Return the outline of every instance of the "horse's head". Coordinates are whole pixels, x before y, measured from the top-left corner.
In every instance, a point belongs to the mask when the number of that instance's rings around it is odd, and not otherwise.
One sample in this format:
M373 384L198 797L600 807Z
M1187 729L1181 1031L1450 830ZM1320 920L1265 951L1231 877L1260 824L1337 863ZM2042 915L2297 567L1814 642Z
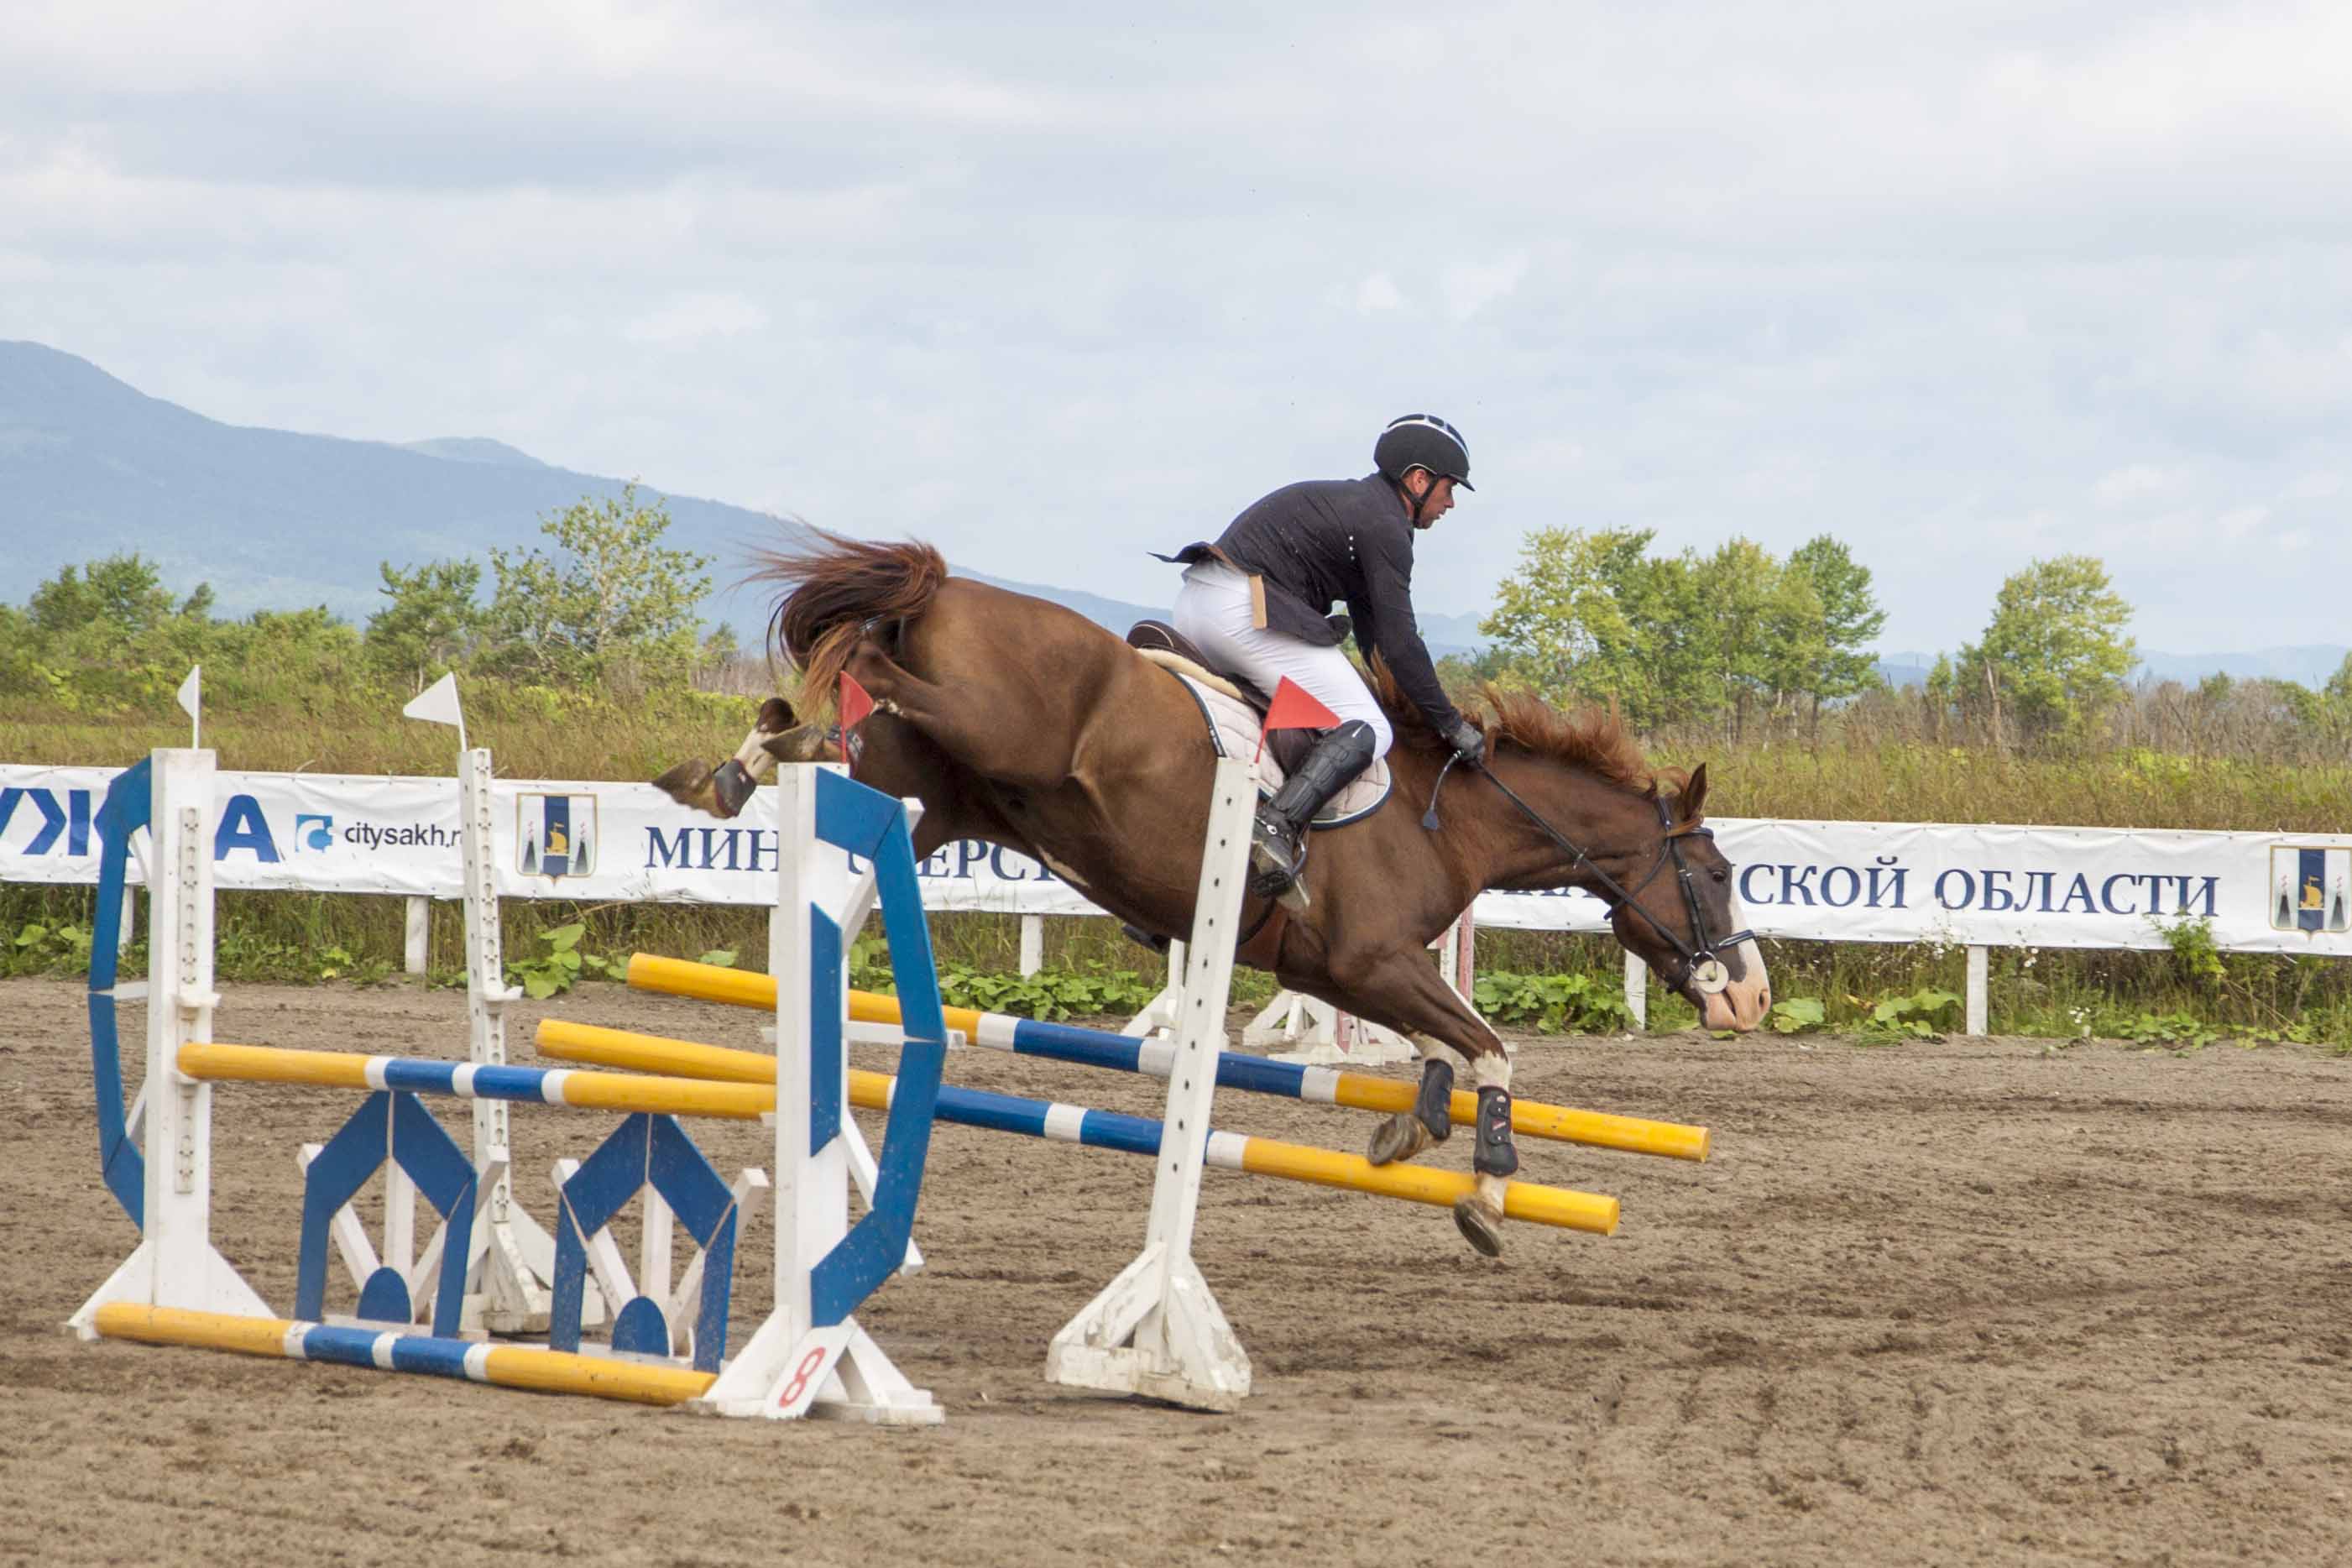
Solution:
M1732 880L1730 864L1717 848L1702 816L1707 778L1703 763L1678 795L1656 794L1646 802L1655 814L1654 843L1624 862L1629 875L1620 879L1629 897L1614 902L1611 926L1619 942L1698 1009L1703 1026L1711 1029L1753 1030L1772 1005L1768 976L1759 945L1750 935Z

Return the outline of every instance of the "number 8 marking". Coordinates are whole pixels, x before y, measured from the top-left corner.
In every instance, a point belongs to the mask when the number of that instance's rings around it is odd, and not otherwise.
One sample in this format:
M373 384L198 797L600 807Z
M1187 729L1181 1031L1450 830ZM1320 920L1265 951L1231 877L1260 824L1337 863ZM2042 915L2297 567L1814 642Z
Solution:
M783 1387L779 1397L780 1407L789 1408L798 1401L809 1380L824 1363L826 1356L825 1347L818 1346L811 1349L802 1360L792 1377Z

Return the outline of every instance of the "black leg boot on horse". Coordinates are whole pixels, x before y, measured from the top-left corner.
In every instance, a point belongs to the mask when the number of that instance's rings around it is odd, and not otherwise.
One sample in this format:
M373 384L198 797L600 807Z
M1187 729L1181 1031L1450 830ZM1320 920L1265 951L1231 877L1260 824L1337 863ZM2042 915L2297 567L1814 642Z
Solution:
M1316 813L1372 763L1377 742L1371 725L1356 719L1321 735L1307 757L1271 799L1259 805L1254 826L1251 862L1257 874L1251 889L1261 896L1275 897L1296 912L1306 912L1311 900L1298 880L1304 867L1309 826Z
M1424 1048L1422 1079L1413 1112L1391 1116L1374 1131L1368 1152L1368 1162L1376 1166L1410 1159L1448 1138L1452 1132L1451 1103L1455 1079L1454 1067L1433 1046Z

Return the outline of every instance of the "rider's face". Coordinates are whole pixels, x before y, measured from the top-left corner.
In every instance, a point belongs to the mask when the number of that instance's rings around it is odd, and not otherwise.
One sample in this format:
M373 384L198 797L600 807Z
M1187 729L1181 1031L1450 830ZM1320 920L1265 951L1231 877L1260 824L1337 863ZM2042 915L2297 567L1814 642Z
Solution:
M1406 475L1405 483L1417 502L1417 528L1427 529L1450 510L1454 501L1454 481L1449 478L1432 479L1425 469L1413 469Z

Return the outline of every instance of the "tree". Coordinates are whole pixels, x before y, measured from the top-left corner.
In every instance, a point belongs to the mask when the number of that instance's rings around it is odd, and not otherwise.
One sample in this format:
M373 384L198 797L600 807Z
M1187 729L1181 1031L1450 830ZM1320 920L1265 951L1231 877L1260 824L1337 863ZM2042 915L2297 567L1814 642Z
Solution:
M641 504L633 482L615 499L585 499L541 524L562 558L535 550L526 552L490 552L496 584L488 616L488 641L482 662L489 670L526 679L569 684L602 683L627 689L686 679L698 652L696 605L709 590L708 557L667 547L659 542L672 522L663 503Z
M2135 643L2122 632L2133 611L2113 589L2103 563L2090 556L2066 555L2035 563L2004 581L1981 643L1963 646L1958 660L1958 695L1963 704L1989 703L1998 734L2005 722L2021 737L2074 738L2124 693L2126 679L2136 661Z
M209 617L212 592L203 585L176 605L155 565L134 552L106 557L79 567L68 566L34 590L21 616L12 615L0 663L0 681L9 690L44 690L75 711L120 711L175 689L188 665L205 658L217 625Z
M1491 645L1466 655L1449 653L1435 659L1435 672L1444 689L1459 704L1475 696L1481 687L1490 683L1507 688L1520 682L1508 656L1501 647Z
M1874 665L1857 647L1875 636L1885 618L1870 593L1870 577L1833 539L1818 539L1785 563L1755 541L1734 537L1704 558L1688 550L1671 557L1651 557L1648 530L1551 530L1530 534L1522 545L1520 569L1498 589L1496 609L1482 624L1517 678L1549 698L1612 699L1642 725L1711 721L1729 710L1737 731L1753 716L1793 713L1800 697L1845 697L1875 684Z
M2352 740L2352 654L2348 654L2317 695L2315 724L2323 737L2331 742Z
M1615 696L1633 710L1649 696L1648 678L1638 663L1634 620L1643 596L1637 583L1653 533L1646 530L1580 530L1553 528L1530 533L1521 545L1519 569L1497 588L1496 607L1479 625L1506 658L1510 673L1549 699L1579 694Z
M49 636L68 636L89 627L121 643L135 642L160 626L174 614L171 595L162 587L158 569L136 552L105 557L80 569L68 565L54 579L37 585L27 605L35 627ZM210 603L209 589L201 589L205 605Z
M205 678L206 697L230 703L272 703L324 690L349 690L365 680L360 632L320 605L293 611L257 610L241 621L215 623L210 633ZM184 666L169 673L174 681L185 673Z
M1495 639L1510 681L1522 683L1551 700L1612 700L1638 725L1711 713L1722 703L1722 682L1712 664L1714 645L1707 593L1688 555L1650 559L1651 531L1549 529L1531 533L1522 544L1519 570L1498 588L1496 609L1481 622L1481 630Z
M478 562L435 561L404 573L388 563L380 563L383 595L392 602L368 620L365 635L367 657L376 667L419 691L447 669L463 663L474 651L488 620L477 600L483 571Z
M1717 548L1698 571L1705 602L1688 617L1691 626L1710 634L1707 653L1721 688L1732 705L1735 736L1743 733L1750 709L1775 711L1800 689L1822 641L1822 610L1809 578L1789 570L1760 544L1737 536Z
M1811 699L1812 724L1817 731L1822 704L1852 697L1881 685L1873 656L1864 648L1882 631L1886 616L1875 597L1870 570L1854 562L1846 545L1824 533L1801 545L1789 556L1788 572L1808 583L1820 608L1818 642L1804 649L1805 668L1796 689Z

